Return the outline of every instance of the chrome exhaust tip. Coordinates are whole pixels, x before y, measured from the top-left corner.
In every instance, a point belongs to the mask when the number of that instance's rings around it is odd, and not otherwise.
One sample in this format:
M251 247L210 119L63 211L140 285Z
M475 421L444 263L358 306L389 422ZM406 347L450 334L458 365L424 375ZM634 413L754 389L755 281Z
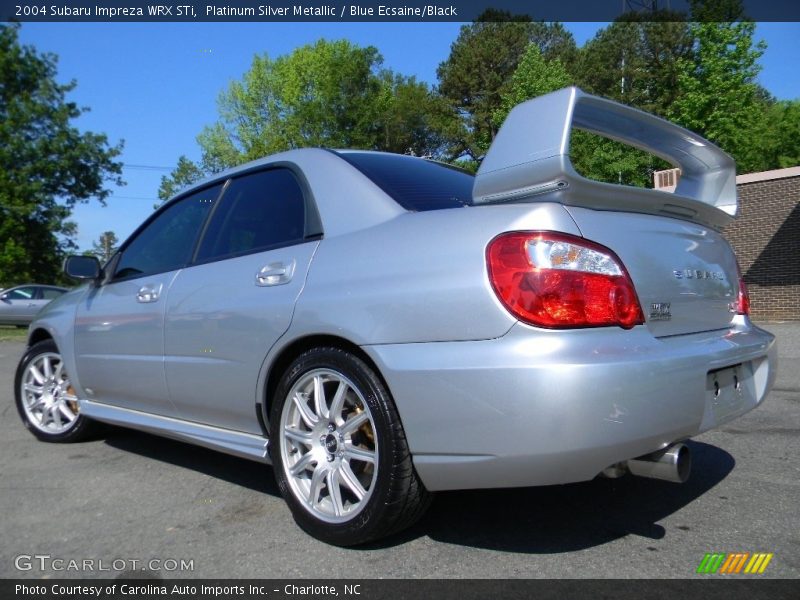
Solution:
M682 443L678 443L656 452L627 461L628 470L634 475L679 483L683 483L688 480L691 470L691 454L688 446Z

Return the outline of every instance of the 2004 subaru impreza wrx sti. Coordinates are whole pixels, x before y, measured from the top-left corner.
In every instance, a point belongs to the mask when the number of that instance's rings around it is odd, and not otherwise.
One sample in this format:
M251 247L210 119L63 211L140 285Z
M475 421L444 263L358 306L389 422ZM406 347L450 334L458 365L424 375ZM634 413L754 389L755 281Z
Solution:
M46 307L29 329L29 348L19 365L15 385L17 407L27 427L42 441L67 442L85 437L94 420L130 426L271 464L282 493L301 528L328 542L348 546L384 536L415 522L436 490L556 484L631 473L682 482L689 475L689 448L680 442L741 415L762 402L775 378L775 339L748 320L748 297L733 252L719 231L736 213L735 168L729 156L695 134L645 113L568 88L519 105L510 113L475 177L449 166L417 158L372 152L307 149L283 153L222 173L176 196L145 222L103 268L87 256L67 259L66 273L89 281ZM675 194L589 181L576 173L567 156L572 127L617 139L676 163L683 171Z

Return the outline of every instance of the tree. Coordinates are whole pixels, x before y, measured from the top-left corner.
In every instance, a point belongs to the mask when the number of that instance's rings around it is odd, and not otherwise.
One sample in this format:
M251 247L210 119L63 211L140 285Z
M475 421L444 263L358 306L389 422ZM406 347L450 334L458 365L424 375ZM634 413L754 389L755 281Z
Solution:
M769 154L765 157L768 162L767 168L786 168L800 165L800 100L776 102L768 106L766 117L767 127L762 136L765 141Z
M577 53L573 36L559 23L532 22L528 15L513 15L507 11L488 9L471 24L462 26L458 37L452 45L448 58L439 65L437 72L439 82L438 91L449 104L453 113L459 120L449 125L448 156L453 159L465 156L472 161L480 161L497 133L498 127L495 117L509 82L529 44L536 44L546 59L558 59L571 66Z
M314 44L297 48L290 54L271 60L266 56L256 56L251 67L241 81L233 82L219 99L221 121L200 134L199 142L203 151L203 167L208 171L289 149L304 147L329 147L377 149L396 149L410 142L418 152L436 150L426 145L432 142L424 132L430 120L427 109L430 92L424 84L382 69L382 57L375 47L360 48L345 40L332 41L320 40ZM399 121L408 124L417 132L410 137L391 125Z
M93 247L91 254L97 256L100 261L104 263L108 261L118 248L118 243L119 241L116 235L113 231L106 231L100 235L98 241L93 243Z
M570 84L571 78L558 58L546 61L538 45L531 43L528 47L517 68L511 77L506 90L502 93L500 106L493 115L494 122L499 128L512 108L522 102L562 88Z
M661 116L665 115L679 93L678 82L678 65L680 60L691 57L692 38L684 16L680 13L666 11L644 14L628 13L597 33L581 51L575 70L579 85L588 92L614 99Z
M158 192L158 197L162 202L167 200L184 188L198 181L204 177L204 173L200 166L199 166L183 155L179 157L177 167L171 172L169 176L162 176L160 186Z
M663 10L646 14L628 13L597 33L581 50L574 69L578 84L587 92L610 98L658 115L665 116L680 92L678 86L678 66L680 60L689 56L692 48L692 39L683 14ZM665 161L637 149L587 132L575 131L572 136L570 152L573 163L578 171L587 177L602 181L647 187L652 186L652 171L670 167Z
M453 127L455 134L450 141L448 152L450 159L465 155L474 160L482 158L498 130L493 117L500 104L502 90L516 68L529 40L531 25L529 17L489 9L472 24L462 26L458 38L452 43L449 57L438 66L437 73L439 82L438 91L452 107L459 118L458 127Z
M755 23L743 20L740 2L703 2L692 0L693 21L688 26L694 42L691 54L678 62L678 87L680 92L668 111L670 117L682 125L713 141L736 159L738 172L748 172L770 167L764 160L765 150L761 144L753 142L760 138L767 125L765 106L761 91L755 80L760 70L758 61L765 49L763 42L754 44Z
M573 70L579 54L573 35L560 22L532 22L529 43L534 44L538 47L544 59L548 61L558 60L569 74L573 76Z
M320 40L314 44L298 48L289 54L272 59L265 55L257 55L241 80L233 82L218 98L220 120L203 130L198 137L202 157L199 166L183 157L169 177L162 178L159 197L164 200L183 187L205 175L277 152L304 147L356 148L439 155L442 129L447 118L447 108L424 83L382 68L383 59L375 47L361 48L345 40L332 41Z
M378 126L371 147L382 151L420 155L438 155L442 146L443 131L449 116L448 108L439 96L433 93L426 84L419 82L413 77L396 74L389 70L384 70L379 74L380 90L375 102Z
M72 123L86 110L67 100L67 94L76 87L75 81L65 84L56 83L57 59L53 54L41 54L31 47L19 45L17 25L0 26L0 286L27 281L55 281L59 276L61 260L66 251L74 248L75 224L68 221L73 206L94 197L102 203L110 192L105 186L108 181L122 186L121 163L115 161L123 145L110 146L105 135L79 131Z

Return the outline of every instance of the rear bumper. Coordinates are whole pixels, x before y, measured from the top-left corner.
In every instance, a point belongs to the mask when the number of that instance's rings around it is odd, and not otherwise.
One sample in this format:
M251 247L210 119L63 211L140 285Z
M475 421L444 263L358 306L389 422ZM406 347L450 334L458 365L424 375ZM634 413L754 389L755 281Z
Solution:
M517 324L502 338L484 341L364 346L383 374L396 401L419 475L430 490L548 485L588 480L610 465L654 451L725 423L751 410L763 401L774 380L776 363L775 337L741 317L733 329L656 339L642 326L629 331L613 328L568 331L544 331Z

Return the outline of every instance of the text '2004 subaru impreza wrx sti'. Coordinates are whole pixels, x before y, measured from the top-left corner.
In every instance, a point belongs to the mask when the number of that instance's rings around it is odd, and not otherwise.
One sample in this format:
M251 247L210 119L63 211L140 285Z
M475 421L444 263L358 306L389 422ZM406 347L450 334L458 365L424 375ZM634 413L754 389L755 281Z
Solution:
M775 339L749 321L749 300L733 253L719 231L736 213L735 168L730 157L702 138L654 116L568 88L519 105L511 112L475 175L419 158L372 152L307 149L285 152L220 174L174 197L142 225L103 268L89 257L70 257L65 271L88 282L48 305L31 326L28 348L14 382L18 409L27 427L42 441L67 442L84 438L95 421L129 426L271 464L281 491L301 528L329 543L349 546L385 536L416 521L436 490L561 484L626 473L684 482L690 471L688 438L742 415L763 401L775 377ZM572 127L618 140L665 158L681 168L681 180L673 194L585 180L567 157Z

